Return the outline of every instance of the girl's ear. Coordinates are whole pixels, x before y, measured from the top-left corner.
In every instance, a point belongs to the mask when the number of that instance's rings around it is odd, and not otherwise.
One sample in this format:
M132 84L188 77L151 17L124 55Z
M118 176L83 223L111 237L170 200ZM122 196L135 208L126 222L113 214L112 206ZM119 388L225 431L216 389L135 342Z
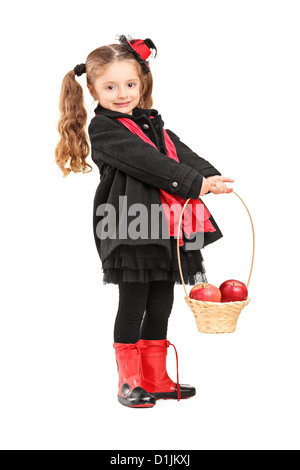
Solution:
M98 100L98 99L91 85L87 84L87 86L92 97L96 100Z

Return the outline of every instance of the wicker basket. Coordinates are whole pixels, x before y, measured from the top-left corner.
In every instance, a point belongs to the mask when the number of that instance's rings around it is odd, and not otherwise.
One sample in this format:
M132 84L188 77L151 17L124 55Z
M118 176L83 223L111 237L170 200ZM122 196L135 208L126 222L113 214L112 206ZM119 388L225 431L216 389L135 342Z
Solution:
M215 334L220 333L231 333L235 332L238 319L242 310L250 303L250 297L244 301L229 302L225 303L202 301L195 300L190 298L187 292L182 273L180 258L179 243L180 228L184 211L190 199L187 199L182 209L180 220L178 225L177 244L177 254L180 274L185 293L185 300L194 314L199 333L211 333ZM255 239L253 222L249 211L243 200L233 191L233 192L243 203L248 213L251 222L253 238L253 247L251 268L247 284L247 289L249 285L253 267L255 246Z

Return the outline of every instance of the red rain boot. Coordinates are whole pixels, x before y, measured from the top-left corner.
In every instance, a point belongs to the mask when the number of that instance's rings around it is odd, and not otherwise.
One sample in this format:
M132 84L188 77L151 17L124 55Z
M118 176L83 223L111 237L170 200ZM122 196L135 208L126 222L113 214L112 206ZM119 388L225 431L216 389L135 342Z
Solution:
M155 406L156 401L155 397L142 388L141 363L140 351L137 344L114 343L113 346L115 350L119 376L119 380L118 401L123 405L135 408L147 408Z
M189 385L179 385L179 390L177 386L179 382L178 373L178 358L175 346L167 340L139 340L137 343L140 351L142 362L142 370L143 374L141 386L150 393L157 399L172 399L189 398L196 394L195 388ZM175 351L177 364L177 384L173 382L168 375L166 368L167 356L167 349L170 345L173 346Z

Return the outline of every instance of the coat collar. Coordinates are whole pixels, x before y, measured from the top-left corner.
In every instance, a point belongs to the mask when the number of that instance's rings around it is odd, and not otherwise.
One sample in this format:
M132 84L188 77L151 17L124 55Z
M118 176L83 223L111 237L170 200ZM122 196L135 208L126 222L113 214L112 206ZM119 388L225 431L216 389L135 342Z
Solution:
M113 118L124 117L130 118L134 120L134 118L138 118L141 116L145 115L150 118L150 115L154 117L158 116L158 111L155 109L145 109L137 107L136 107L132 110L133 114L132 115L111 110L105 108L98 104L99 105L95 108L94 112L99 115L100 114L109 117Z

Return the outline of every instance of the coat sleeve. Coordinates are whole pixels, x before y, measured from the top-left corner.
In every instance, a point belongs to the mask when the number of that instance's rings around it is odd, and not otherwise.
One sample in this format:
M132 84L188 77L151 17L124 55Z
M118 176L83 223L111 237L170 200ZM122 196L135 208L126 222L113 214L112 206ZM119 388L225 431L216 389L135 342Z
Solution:
M193 168L199 172L202 176L207 177L218 175L222 175L219 171L206 160L199 156L194 152L186 145L185 145L175 133L168 129L166 131L173 142L176 148L178 159L183 163Z
M96 116L91 121L88 130L92 148L92 160L96 163L98 167L105 163L110 165L147 184L179 196L185 199L190 198L195 199L199 198L203 180L203 175L196 169L185 163L180 163L170 158L151 145L147 143L124 127L110 119L103 116Z

